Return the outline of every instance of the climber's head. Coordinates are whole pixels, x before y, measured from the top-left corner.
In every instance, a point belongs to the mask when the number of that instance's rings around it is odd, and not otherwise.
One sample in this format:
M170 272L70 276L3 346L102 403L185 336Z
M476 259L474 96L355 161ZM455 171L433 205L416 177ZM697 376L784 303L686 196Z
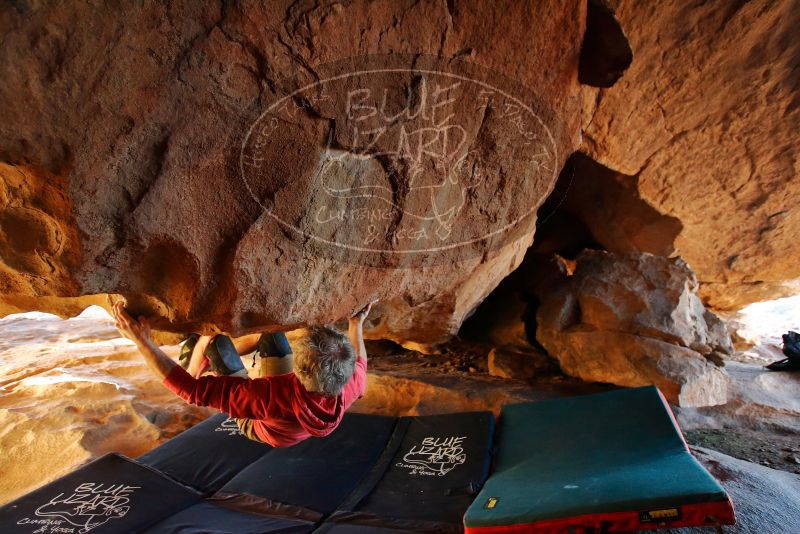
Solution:
M298 343L293 345L294 361L294 371L299 380L308 391L333 396L339 395L354 373L356 360L356 353L351 343L345 335L332 328L321 326L315 326L305 329Z

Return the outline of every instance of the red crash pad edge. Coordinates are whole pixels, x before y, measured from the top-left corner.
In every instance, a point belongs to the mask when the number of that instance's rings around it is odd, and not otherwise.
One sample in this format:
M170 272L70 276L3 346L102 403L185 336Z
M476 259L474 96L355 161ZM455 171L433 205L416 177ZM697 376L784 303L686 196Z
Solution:
M658 510L657 512L678 511L677 520L660 522L643 520L643 516L657 511L634 511L599 513L539 521L528 523L508 525L465 527L465 534L530 533L562 533L571 527L580 532L584 529L591 528L608 532L627 532L639 530L653 530L661 528L677 528L681 527L731 525L735 523L735 515L732 503L729 498L725 501L691 504Z

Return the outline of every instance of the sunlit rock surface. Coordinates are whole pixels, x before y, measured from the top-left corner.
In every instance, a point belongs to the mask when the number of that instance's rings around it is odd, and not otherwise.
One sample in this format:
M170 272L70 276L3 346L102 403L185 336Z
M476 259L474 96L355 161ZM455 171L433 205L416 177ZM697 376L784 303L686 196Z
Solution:
M676 254L684 258L698 275L702 297L714 308L738 308L751 302L797 293L784 283L800 277L800 263L794 260L800 253L800 210L796 201L798 162L797 132L800 116L797 95L800 90L800 42L797 38L798 13L796 0L714 1L710 2L611 0L607 1L628 38L634 57L629 68L614 86L607 89L587 89L582 150L608 168L628 176L642 199L660 213L678 219L683 226L675 241Z
M744 426L755 429L762 428L767 426L778 429L788 436L800 434L800 375L795 372L776 372L765 370L764 366L734 361L727 361L725 368L730 378L728 389L728 402L718 406L679 409L679 419L686 429L703 428L713 428L722 430Z
M737 358L746 361L758 363L767 363L785 358L782 352L782 335L791 330L800 331L800 296L794 296L751 304L736 312L729 312L722 314L737 345Z
M52 315L33 312L0 319L0 449L3 453L0 459L0 502L5 502L69 471L83 462L111 451L137 456L213 412L206 409L188 406L155 379L132 343L120 337L110 317L100 308L92 307L76 318L64 320ZM176 352L174 348L166 348L173 356Z

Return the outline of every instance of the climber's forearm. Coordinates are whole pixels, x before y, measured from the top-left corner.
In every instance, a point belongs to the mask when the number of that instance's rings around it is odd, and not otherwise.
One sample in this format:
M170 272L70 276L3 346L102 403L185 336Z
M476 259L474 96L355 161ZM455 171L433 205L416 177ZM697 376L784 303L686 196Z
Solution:
M349 338L356 352L357 357L367 361L367 353L363 337L363 324L361 320L355 318L350 320L349 324L348 333Z
M143 355L148 367L163 381L174 367L178 366L177 362L170 358L158 347L152 341L142 341L137 343L138 348Z

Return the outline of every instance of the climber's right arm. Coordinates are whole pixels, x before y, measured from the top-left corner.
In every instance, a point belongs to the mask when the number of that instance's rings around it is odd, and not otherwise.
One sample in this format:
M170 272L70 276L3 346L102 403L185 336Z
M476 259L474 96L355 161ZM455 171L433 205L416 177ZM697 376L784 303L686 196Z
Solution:
M164 353L152 340L150 327L148 322L143 316L136 320L126 311L122 302L116 302L112 307L112 313L116 322L116 326L123 336L135 342L140 351L143 355L147 364L156 375L162 380L176 367L181 367Z
M176 366L166 377L163 382L165 386L187 402L194 405L211 407L224 412L235 418L241 418L262 419L266 418L272 391L271 381L267 379L252 380L245 378L229 376L204 376L196 379L179 366Z
M264 417L269 406L270 392L270 380L249 380L244 378L223 376L209 376L196 379L187 372L176 362L167 356L152 340L148 322L141 316L138 321L130 316L120 301L113 305L112 310L118 328L123 336L135 342L148 365L169 389L188 402L195 405L212 407L225 412L233 417L259 419Z

